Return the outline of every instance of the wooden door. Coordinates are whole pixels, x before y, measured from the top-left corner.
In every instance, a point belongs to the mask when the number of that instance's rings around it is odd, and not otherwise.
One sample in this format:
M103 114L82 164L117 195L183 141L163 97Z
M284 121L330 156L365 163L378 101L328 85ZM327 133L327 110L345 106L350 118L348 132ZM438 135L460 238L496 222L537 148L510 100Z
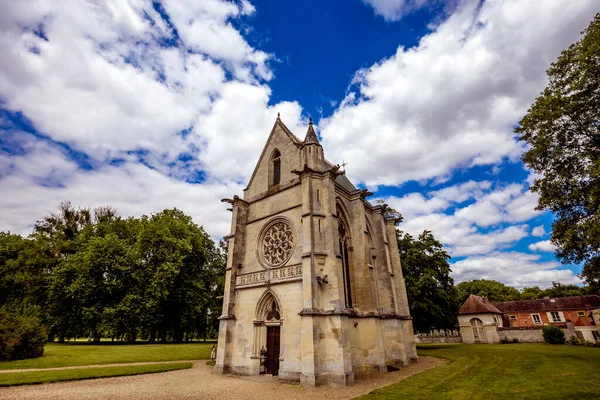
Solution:
M280 346L280 327L278 326L276 327L267 327L267 353L266 366L267 374L278 375L279 366Z

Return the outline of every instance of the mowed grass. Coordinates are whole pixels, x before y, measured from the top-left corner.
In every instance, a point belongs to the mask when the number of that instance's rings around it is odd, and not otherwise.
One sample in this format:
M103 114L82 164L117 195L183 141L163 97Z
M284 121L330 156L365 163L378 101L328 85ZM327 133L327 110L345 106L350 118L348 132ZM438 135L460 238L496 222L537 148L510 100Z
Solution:
M193 363L187 362L180 363L158 364L152 364L127 366L87 368L83 369L59 370L28 372L6 373L0 373L0 387L30 384L48 383L55 382L118 376L133 375L162 372L191 368Z
M368 400L399 399L513 399L600 399L600 348L589 348L567 345L529 344L460 345L424 345L418 347L418 355L423 356L433 356L448 359L448 364L414 376L390 386L377 390L359 398Z
M61 344L55 343L47 343L42 357L31 359L0 362L0 370L42 368L90 365L99 365L121 363L169 361L210 359L211 346L216 342L204 342L173 344L109 344L105 342L100 344L84 343Z

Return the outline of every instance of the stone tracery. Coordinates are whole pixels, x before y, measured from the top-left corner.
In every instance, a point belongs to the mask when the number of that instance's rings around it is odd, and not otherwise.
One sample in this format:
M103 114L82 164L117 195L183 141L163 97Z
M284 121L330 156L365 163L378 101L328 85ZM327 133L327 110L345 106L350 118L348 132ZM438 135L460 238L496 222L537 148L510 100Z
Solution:
M292 228L285 220L278 220L270 226L267 229L262 238L260 247L261 257L265 264L271 267L275 267L283 265L291 257L294 246L294 240Z

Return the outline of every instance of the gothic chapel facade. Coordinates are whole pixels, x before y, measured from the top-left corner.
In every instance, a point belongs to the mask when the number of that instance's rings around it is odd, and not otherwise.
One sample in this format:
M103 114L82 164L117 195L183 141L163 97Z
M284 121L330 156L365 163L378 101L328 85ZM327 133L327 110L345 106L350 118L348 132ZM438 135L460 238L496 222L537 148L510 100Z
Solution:
M311 386L323 384L351 384L354 379L404 366L417 357L412 325L397 245L393 218L386 218L384 205L373 206L365 198L371 193L354 187L339 168L326 160L311 121L304 141L299 140L278 117L242 198L223 199L232 205L232 227L230 232L222 315L220 321L216 366L219 372L248 375L271 374Z

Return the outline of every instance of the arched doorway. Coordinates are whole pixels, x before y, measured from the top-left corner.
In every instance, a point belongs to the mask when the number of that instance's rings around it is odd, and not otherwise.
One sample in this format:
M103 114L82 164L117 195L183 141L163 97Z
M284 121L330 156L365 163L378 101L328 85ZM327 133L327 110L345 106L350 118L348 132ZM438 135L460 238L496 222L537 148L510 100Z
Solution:
M487 341L486 333L483 327L483 323L480 319L476 318L474 318L470 320L470 322L473 333L475 343L483 343L487 342Z
M274 293L270 290L267 290L258 301L254 323L255 328L254 343L254 351L256 358L261 358L261 362L264 362L264 368L261 369L261 373L278 375L279 367L279 360L281 352L281 328L283 321L280 304Z

